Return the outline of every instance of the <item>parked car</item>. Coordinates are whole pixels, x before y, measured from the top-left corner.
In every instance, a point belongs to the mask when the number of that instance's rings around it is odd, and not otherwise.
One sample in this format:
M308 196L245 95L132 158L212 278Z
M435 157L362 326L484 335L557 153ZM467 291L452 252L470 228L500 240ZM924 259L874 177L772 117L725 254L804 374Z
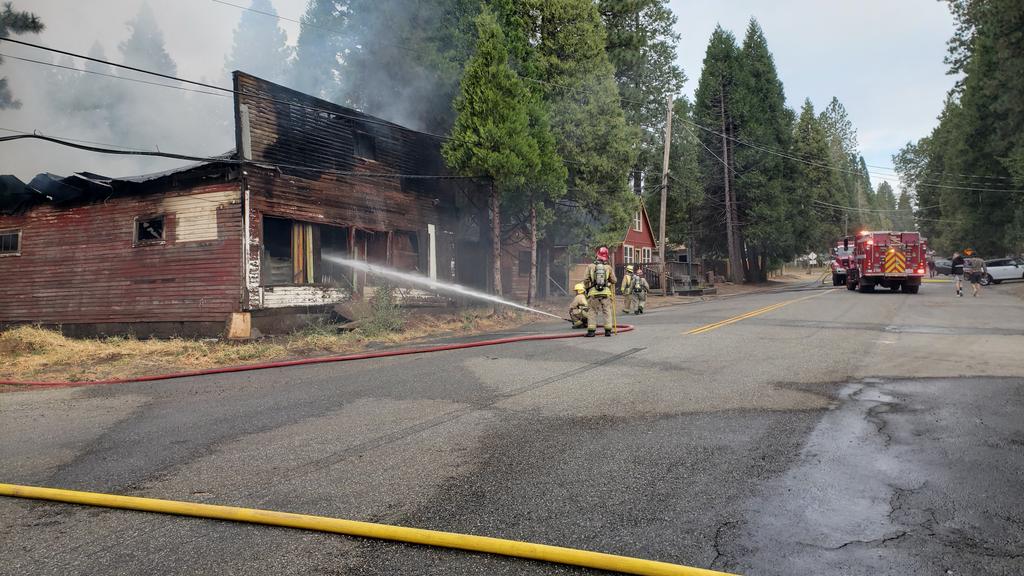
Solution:
M951 260L943 258L934 258L935 267L935 271L937 275L947 275L951 274L952 268L952 264Z
M986 266L987 272L982 278L982 285L997 284L1005 280L1024 279L1024 267L1017 261L1013 259L998 259L986 261Z

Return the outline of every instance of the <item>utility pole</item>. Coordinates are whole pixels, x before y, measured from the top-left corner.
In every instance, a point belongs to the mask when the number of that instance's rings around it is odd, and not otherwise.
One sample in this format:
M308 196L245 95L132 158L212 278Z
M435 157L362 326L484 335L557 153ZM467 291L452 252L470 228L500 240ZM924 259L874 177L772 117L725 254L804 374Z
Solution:
M663 164L660 193L659 246L659 256L661 264L661 275L660 279L663 295L668 296L668 276L666 256L666 222L667 200L669 169L672 119L673 97L669 93L667 100L666 122L664 140Z

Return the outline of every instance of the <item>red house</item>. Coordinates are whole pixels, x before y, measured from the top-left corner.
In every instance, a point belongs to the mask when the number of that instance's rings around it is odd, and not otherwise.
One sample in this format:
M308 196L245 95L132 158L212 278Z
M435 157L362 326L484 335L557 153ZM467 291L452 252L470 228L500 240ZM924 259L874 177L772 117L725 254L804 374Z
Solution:
M641 203L640 210L634 214L633 222L626 233L621 244L615 249L613 261L617 267L632 264L647 264L652 262L657 245L657 241L646 210Z

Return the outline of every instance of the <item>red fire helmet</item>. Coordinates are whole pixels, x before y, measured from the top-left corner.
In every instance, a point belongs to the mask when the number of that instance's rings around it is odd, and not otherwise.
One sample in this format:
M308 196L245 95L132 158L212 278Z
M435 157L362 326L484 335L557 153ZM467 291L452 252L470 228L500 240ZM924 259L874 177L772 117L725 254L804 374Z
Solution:
M596 254L598 259L603 260L608 260L609 256L609 252L607 248L602 246L598 249Z

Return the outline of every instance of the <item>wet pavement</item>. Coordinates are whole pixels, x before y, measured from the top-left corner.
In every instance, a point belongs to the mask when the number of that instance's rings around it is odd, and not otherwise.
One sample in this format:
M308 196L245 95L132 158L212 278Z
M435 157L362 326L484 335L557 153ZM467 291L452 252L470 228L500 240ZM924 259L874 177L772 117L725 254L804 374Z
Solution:
M1024 302L993 289L981 300L954 299L941 284L916 295L823 291L804 301L809 292L761 294L659 309L628 319L638 330L617 337L521 343L414 356L133 384L0 394L0 481L272 509L527 540L752 574L1024 574L1024 379ZM584 574L585 570L468 553L267 527L0 498L0 574ZM783 303L784 307L722 325L746 313ZM710 324L720 326L695 336L685 333ZM528 329L561 331L553 322Z

